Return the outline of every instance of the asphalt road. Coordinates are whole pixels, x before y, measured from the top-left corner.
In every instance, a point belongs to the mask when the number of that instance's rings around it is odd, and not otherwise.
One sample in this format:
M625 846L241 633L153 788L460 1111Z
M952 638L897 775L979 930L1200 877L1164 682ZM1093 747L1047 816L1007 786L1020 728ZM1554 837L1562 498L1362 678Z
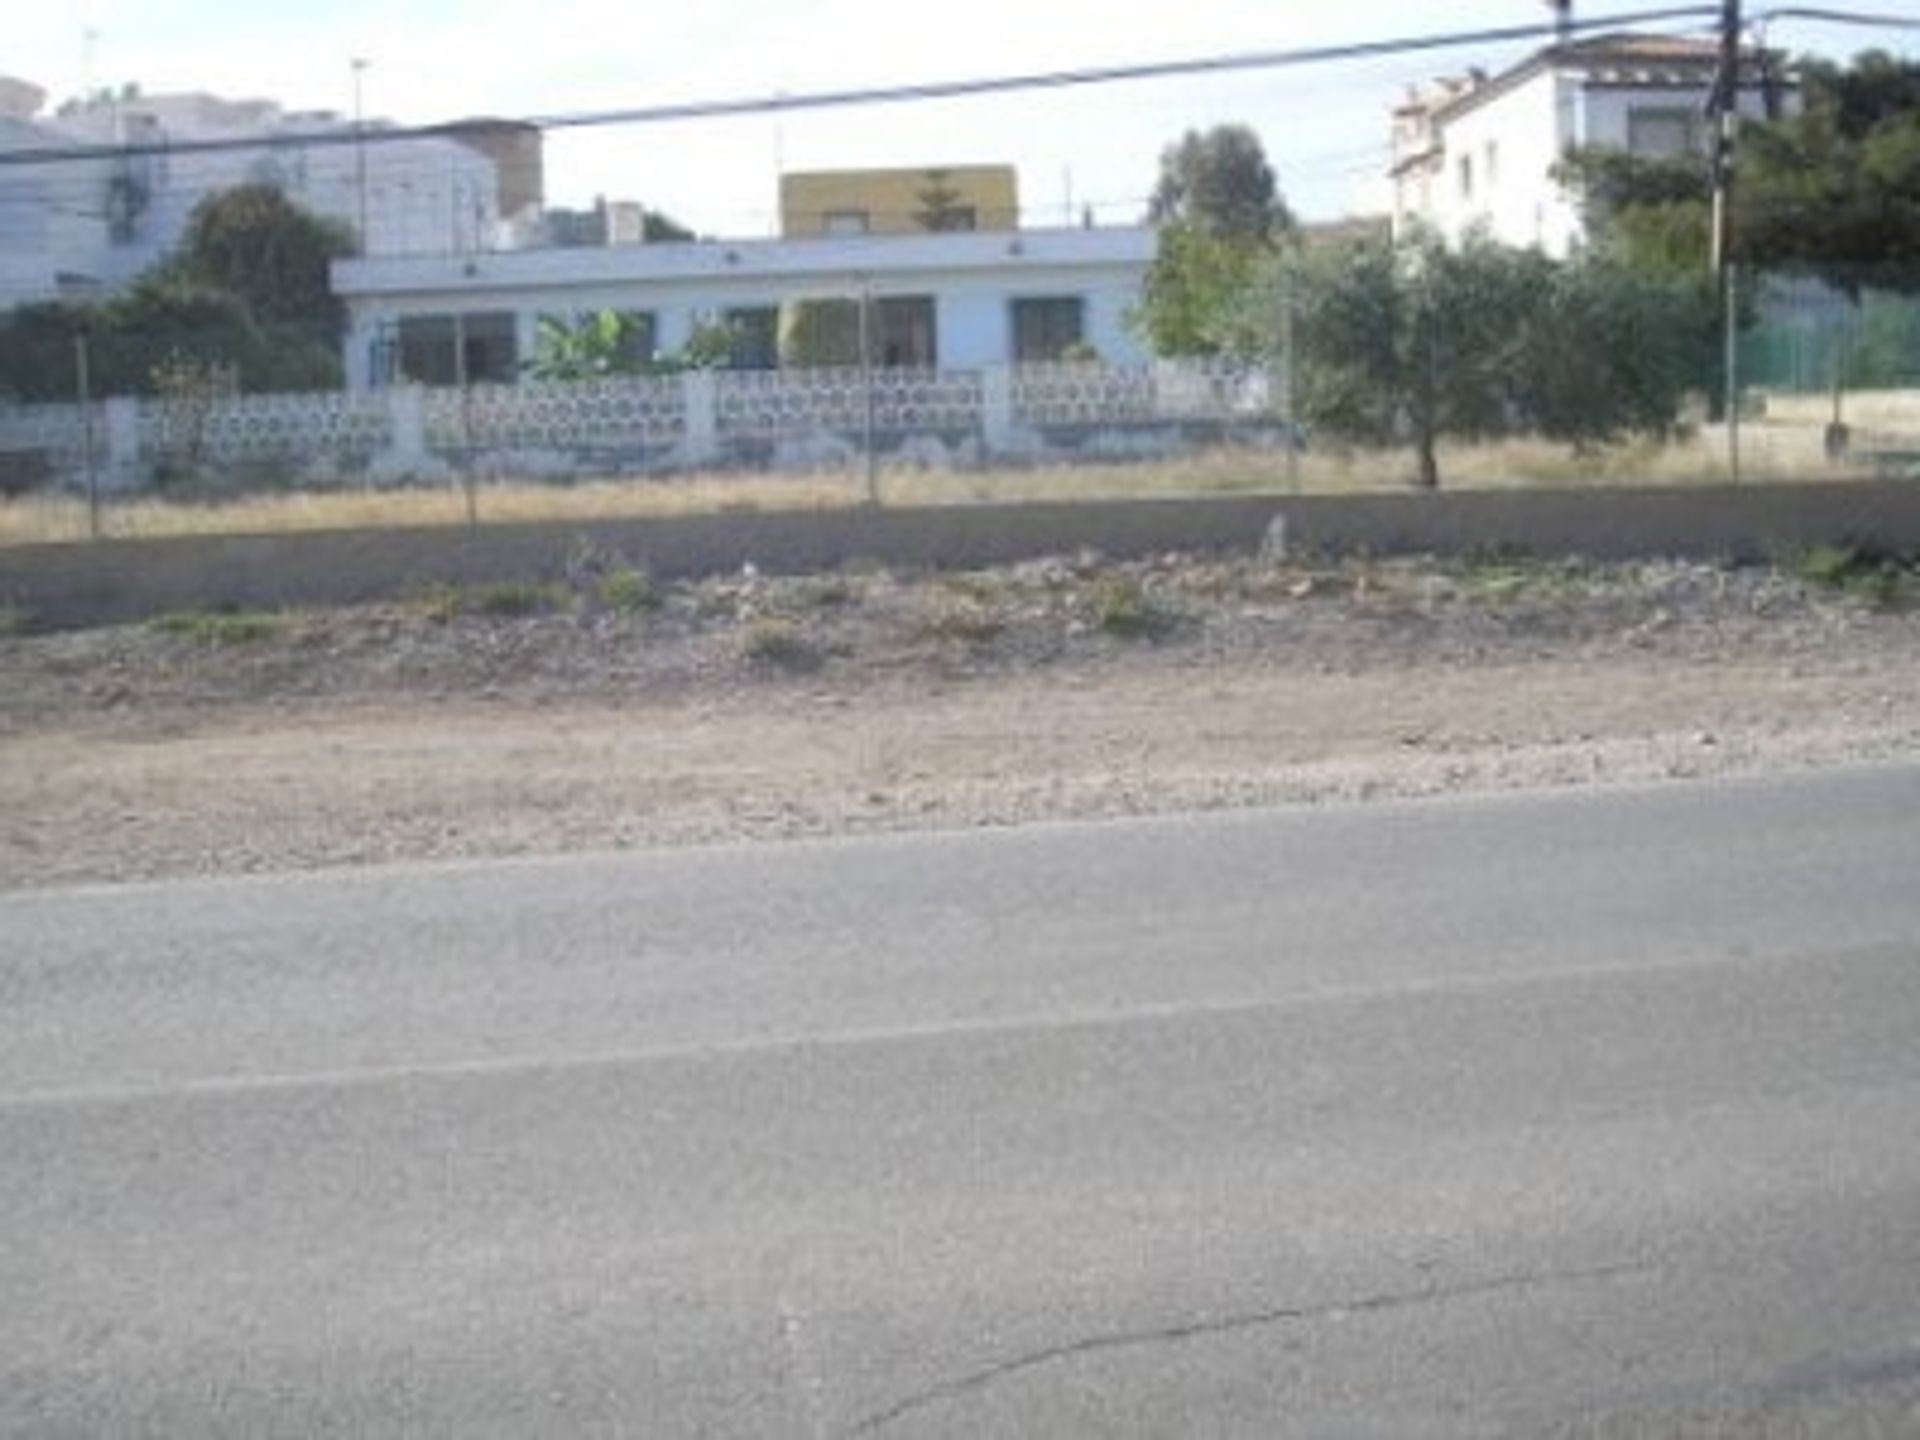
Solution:
M32 1434L1665 1434L1920 1434L1920 767L1772 781L1343 808L941 836L10 894L0 898L0 1432Z

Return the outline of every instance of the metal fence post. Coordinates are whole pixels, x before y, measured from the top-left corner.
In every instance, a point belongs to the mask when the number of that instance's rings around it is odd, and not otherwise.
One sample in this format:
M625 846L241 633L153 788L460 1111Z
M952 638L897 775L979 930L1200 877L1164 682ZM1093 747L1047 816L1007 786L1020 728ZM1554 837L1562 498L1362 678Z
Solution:
M98 540L101 533L101 514L98 469L94 443L91 404L90 358L87 335L83 332L75 336L75 364L82 459L87 495L90 539Z
M877 506L880 502L877 474L876 433L876 404L874 391L870 333L872 302L871 283L863 277L860 299L859 330L859 352L864 400L863 446L865 461L865 474L868 505Z
M456 312L454 316L454 341L455 375L460 397L461 439L461 475L466 504L466 519L470 528L478 528L477 481L473 468L473 455L470 382L466 351L466 330L464 313Z
M1724 334L1724 366L1726 397L1726 416L1729 472L1731 483L1737 484L1741 482L1740 414L1738 355L1738 266L1729 260L1726 267Z
M1297 392L1295 368L1295 299L1292 279L1290 274L1282 286L1281 338L1283 375L1282 379L1286 445L1286 471L1289 488L1297 490L1300 482L1299 465L1300 429L1296 416Z

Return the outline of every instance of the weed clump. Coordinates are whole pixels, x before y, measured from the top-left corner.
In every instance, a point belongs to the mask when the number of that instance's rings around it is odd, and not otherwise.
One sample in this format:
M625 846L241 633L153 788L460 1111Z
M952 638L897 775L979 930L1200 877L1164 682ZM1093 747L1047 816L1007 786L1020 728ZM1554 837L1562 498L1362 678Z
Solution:
M188 610L164 613L148 623L155 632L191 640L205 645L220 646L254 643L271 638L280 632L281 622L278 616L265 612L241 610Z
M1122 638L1143 638L1155 636L1170 628L1173 618L1147 591L1140 581L1130 576L1109 576L1098 581L1093 588L1091 602L1093 620L1098 629L1107 634Z
M1920 596L1920 559L1876 550L1867 546L1818 544L1800 555L1791 568L1804 581L1843 593L1880 608L1890 608L1907 603Z
M572 603L572 593L565 585L515 582L462 586L443 584L432 586L422 595L420 604L428 618L444 622L463 615L503 618L527 617L567 609Z
M940 605L926 623L926 631L932 638L983 646L1005 631L1005 621L978 598L958 597Z
M663 598L652 578L645 570L634 568L620 568L601 576L596 588L600 603L617 614L632 615L655 610L663 603Z
M740 652L746 660L757 665L793 670L809 668L817 662L817 656L797 626L790 620L776 616L763 616L746 622L739 633Z

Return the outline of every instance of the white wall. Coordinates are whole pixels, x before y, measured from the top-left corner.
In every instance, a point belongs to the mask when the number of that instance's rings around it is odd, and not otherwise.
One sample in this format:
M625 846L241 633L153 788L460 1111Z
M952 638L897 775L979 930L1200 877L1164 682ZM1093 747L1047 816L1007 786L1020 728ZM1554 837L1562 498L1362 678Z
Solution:
M0 308L55 296L61 273L83 276L92 273L107 242L101 175L93 165L62 163L0 166ZM61 137L36 125L0 117L0 149L35 149L62 144Z
M194 208L209 194L243 184L270 180L306 209L337 220L359 232L359 190L356 146L349 143L135 157L130 163L145 174L153 201L140 219L132 244L109 247L102 264L109 281L123 282L166 255L179 243ZM498 220L493 168L487 158L457 143L426 140L373 143L366 145L368 249L373 254L464 253L482 249ZM95 162L96 183L104 193L111 162Z
M86 276L108 287L123 285L176 248L196 204L215 191L265 179L280 185L299 205L359 229L359 146L351 144L283 144L232 151L167 153L0 167L0 306L53 297L59 273ZM366 143L367 249L378 255L471 253L487 248L501 228L495 167L485 155L453 140L417 139ZM351 134L351 124L329 116L282 116L271 104L234 105L193 97L205 104L158 102L144 121L135 102L123 114L105 106L27 123L0 118L0 148L216 139L270 132ZM135 177L146 197L127 236L115 237L106 212L115 176Z
M1441 165L1431 184L1429 200L1436 230L1454 244L1478 226L1494 239L1514 246L1537 246L1555 256L1565 256L1579 230L1578 212L1553 180L1550 171L1569 141L1567 97L1578 82L1543 71L1504 93L1477 105L1443 127ZM1465 194L1460 183L1463 163L1471 167L1472 191Z
M1622 87L1589 84L1579 75L1541 71L1502 93L1478 103L1441 125L1441 165L1428 184L1412 176L1400 194L1407 213L1424 213L1428 224L1450 243L1457 243L1477 226L1503 244L1539 247L1556 258L1565 258L1585 236L1579 204L1552 179L1552 168L1569 146L1599 145L1626 150L1629 143L1629 115L1638 108L1703 110L1707 90L1669 87ZM1763 117L1764 99L1757 89L1743 90L1738 107L1745 117ZM1473 193L1462 193L1462 160L1472 164ZM1495 158L1491 175L1488 167L1489 146Z

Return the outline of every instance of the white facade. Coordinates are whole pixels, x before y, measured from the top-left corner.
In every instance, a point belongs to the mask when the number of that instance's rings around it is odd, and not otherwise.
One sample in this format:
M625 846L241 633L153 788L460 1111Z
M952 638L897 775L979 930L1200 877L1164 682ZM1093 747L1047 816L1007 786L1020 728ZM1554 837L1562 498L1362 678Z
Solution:
M1535 247L1562 259L1586 238L1581 206L1552 176L1556 164L1571 148L1602 146L1653 157L1705 154L1712 138L1705 111L1718 60L1716 46L1654 37L1605 36L1548 49L1511 71L1491 78L1477 74L1444 82L1433 91L1414 96L1394 114L1395 235L1424 227L1452 244L1477 231L1505 244ZM1748 76L1739 93L1739 110L1747 118L1765 115L1765 96L1756 78Z
M300 206L360 230L364 203L366 251L371 254L469 253L493 247L516 218L502 215L496 163L478 149L452 139L360 140L351 121L331 112L289 113L268 101L231 101L191 94L98 100L57 113L0 118L0 149L18 151L80 146L129 147L126 153L44 163L0 163L0 306L128 282L175 248L196 205L212 192L251 182L275 182ZM167 147L258 138L262 143L232 149L198 150Z
M1079 340L1113 363L1144 360L1145 351L1126 325L1156 248L1152 230L1131 227L661 244L635 247L543 249L460 257L369 258L335 262L332 285L350 311L344 358L350 386L363 389L394 379L391 361L404 325L459 315L464 326L510 327L514 362L531 357L541 316L575 317L606 310L647 315L659 353L678 351L701 322L805 300L927 301L932 311L931 367L961 369L1006 364L1016 359L1015 306L1022 301L1063 301L1078 319Z
M97 174L91 165L71 162L13 166L0 163L0 310L24 301L87 293L95 281L83 258L101 253L107 246L108 224ZM33 120L44 96L38 89L0 76L0 154L54 148L66 143L63 137Z

